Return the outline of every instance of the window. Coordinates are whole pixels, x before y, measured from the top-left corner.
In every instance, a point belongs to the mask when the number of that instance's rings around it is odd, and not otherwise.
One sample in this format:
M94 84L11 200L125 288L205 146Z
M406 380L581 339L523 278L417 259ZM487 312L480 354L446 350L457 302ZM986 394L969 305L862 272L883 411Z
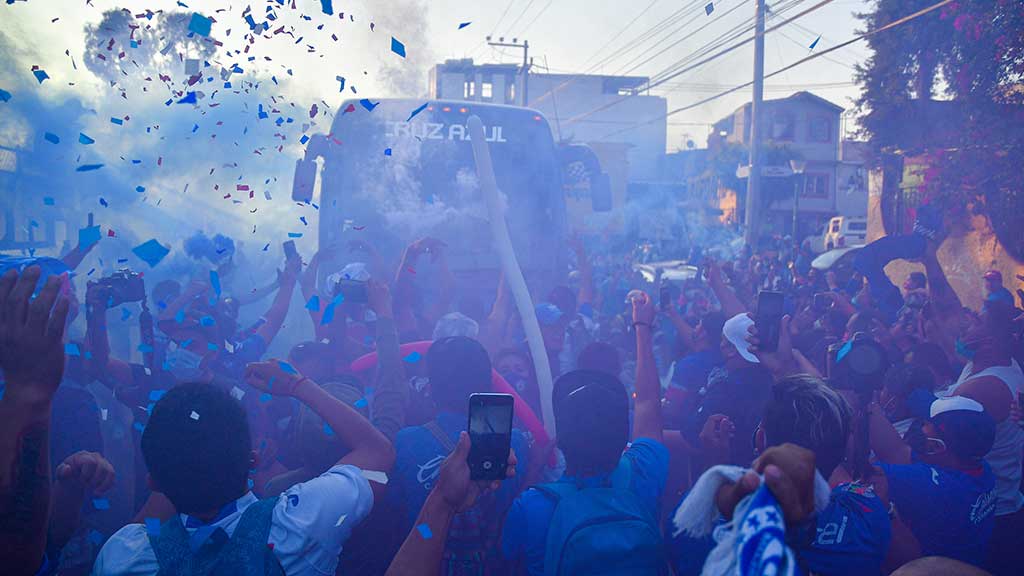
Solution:
M508 79L507 84L508 90L508 96L506 100L509 103L514 103L516 99L516 85L514 81Z
M793 141L795 137L795 126L796 122L795 117L791 112L778 111L772 115L771 136L771 140Z
M808 129L808 139L813 142L822 143L828 143L832 141L831 127L832 127L830 119L824 116L813 116L809 118Z
M801 196L807 198L829 198L829 176L826 174L815 174L809 173L804 176L804 188Z
M475 95L475 80L466 80L464 84L464 99L469 99Z
M867 222L850 222L848 225L848 229L851 231L867 231Z
M493 84L490 82L482 82L481 95L482 99L490 100L493 96Z

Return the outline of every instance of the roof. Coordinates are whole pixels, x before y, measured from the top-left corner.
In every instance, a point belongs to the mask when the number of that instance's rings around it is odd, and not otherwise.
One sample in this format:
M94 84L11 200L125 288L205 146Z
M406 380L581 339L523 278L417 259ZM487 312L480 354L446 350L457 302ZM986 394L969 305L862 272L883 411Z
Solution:
M806 100L808 103L828 108L838 113L842 113L845 109L834 103L812 93L807 91L800 91L783 98L763 100L766 103L775 103L799 100ZM727 120L738 112L746 109L750 107L752 103L748 102L739 107L731 114L717 121L715 126Z

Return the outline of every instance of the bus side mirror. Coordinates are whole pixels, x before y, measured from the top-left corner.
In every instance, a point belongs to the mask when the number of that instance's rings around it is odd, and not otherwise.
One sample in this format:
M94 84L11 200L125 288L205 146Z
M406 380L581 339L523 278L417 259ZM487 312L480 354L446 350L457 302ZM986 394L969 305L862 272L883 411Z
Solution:
M313 191L316 175L317 165L315 160L298 159L296 163L292 194L292 200L299 202L308 203L312 201L313 195Z
M612 210L613 204L609 174L603 172L592 176L591 187L591 196L592 208L594 212L608 212Z

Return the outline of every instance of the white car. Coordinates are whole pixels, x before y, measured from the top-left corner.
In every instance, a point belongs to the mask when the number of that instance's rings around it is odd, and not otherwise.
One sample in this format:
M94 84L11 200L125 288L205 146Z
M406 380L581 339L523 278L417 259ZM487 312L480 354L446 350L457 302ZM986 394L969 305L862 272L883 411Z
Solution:
M855 217L835 216L827 223L821 234L810 238L810 248L817 253L821 253L844 247L865 245L867 230L867 219L862 217Z

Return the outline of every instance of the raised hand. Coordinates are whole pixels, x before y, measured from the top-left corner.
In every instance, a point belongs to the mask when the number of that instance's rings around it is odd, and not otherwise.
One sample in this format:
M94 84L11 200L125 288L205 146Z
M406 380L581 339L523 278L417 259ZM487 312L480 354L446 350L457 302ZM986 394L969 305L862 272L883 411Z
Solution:
M470 480L470 471L467 461L470 448L470 440L467 432L461 432L456 448L441 465L439 476L435 489L442 497L445 503L455 512L461 512L471 507L482 494L500 487L500 481L486 482ZM507 468L507 478L514 477L517 461L514 451L510 449Z
M367 282L368 301L368 305L378 317L389 318L393 318L392 303L391 295L387 284L371 279Z
M630 294L633 312L633 324L644 324L652 327L656 312L656 308L650 296L644 292L639 290L633 290Z
M259 390L278 396L294 396L298 385L301 381L306 380L296 369L286 362L272 359L268 361L250 363L246 366L245 377L245 382Z
M42 271L38 266L31 266L19 274L12 269L0 278L0 365L7 383L6 393L14 399L25 399L35 401L50 401L61 381L65 360L63 339L69 307L68 299L60 294L61 285L66 279L62 276L50 276L39 295L33 299L32 295Z
M80 451L66 458L56 469L56 480L62 484L95 494L101 494L106 492L113 486L115 479L115 472L113 466L102 455L92 452Z

